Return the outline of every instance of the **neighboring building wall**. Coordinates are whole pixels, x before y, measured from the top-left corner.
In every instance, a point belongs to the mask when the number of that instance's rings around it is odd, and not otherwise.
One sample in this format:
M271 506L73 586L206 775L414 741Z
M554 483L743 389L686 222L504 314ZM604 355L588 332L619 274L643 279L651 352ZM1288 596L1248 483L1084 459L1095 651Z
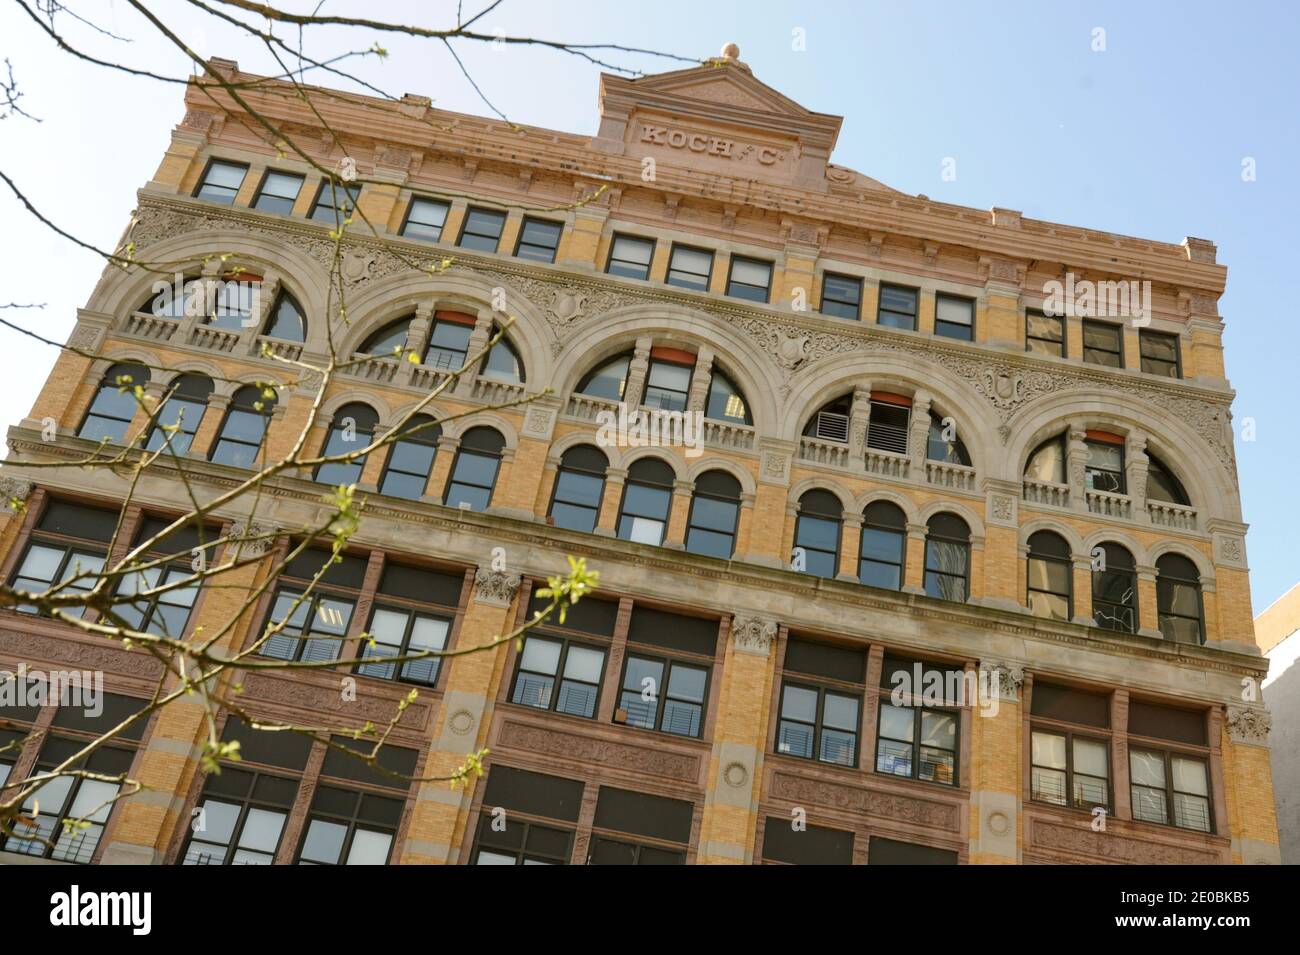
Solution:
M1272 728L1269 738L1281 853L1283 864L1300 864L1300 584L1293 587L1256 618L1256 638L1269 663L1269 673L1262 686L1272 719Z

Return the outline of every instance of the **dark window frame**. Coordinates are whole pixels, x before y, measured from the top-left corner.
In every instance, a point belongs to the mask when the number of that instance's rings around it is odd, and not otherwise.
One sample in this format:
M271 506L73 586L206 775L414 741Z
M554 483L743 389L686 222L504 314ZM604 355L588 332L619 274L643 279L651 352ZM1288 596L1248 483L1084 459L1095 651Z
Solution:
M388 852L385 858L385 865L392 864L400 830L400 822L390 825L362 818L361 811L363 800L368 796L374 796L402 801L404 794L400 795L395 791L381 793L355 788L355 782L350 780L346 786L322 779L315 788L312 800L305 812L299 840L293 856L292 865L345 865L358 829L373 832L381 832L390 836ZM316 820L342 825L346 828L344 839L339 851L340 862L328 863L315 860L303 860L302 856L311 828L312 822ZM353 811L347 816L326 810L312 808L321 787L344 791L355 797Z
M1068 358L1068 335L1066 321L1064 316L1050 315L1041 310L1026 309L1025 320L1026 352L1033 354L1054 354L1062 358ZM1061 337L1059 342L1031 334L1030 321L1031 315L1060 323ZM1041 342L1058 347L1054 352L1036 349L1032 346L1032 342Z
M1125 367L1124 330L1123 324L1093 319L1083 319L1081 325L1083 337L1083 352L1082 357L1084 362L1101 366L1121 369ZM1114 332L1116 337L1116 350L1098 348L1087 344L1087 334L1090 327L1097 328L1105 328ZM1114 364L1104 361L1099 361L1088 358L1090 352L1108 355L1114 355L1116 360Z
M219 865L228 866L233 864L233 859L239 848L238 844L251 810L258 809L284 814L275 847L271 851L269 864L273 864L284 841L285 831L288 826L293 810L292 802L289 806L258 798L254 795L259 781L265 776L295 783L295 801L302 784L302 774L283 767L264 767L260 764L241 762L238 768L251 776L246 795L240 798L238 804L239 810L229 838L225 845L225 853ZM198 834L190 827L177 857L176 865L200 864L187 862ZM217 802L232 803L236 797L226 793L219 793L207 798L202 787L195 805L196 810L202 809L208 798L214 798ZM268 854L258 850L259 856Z
M861 320L862 304L864 288L863 277L825 271L822 276L821 293L819 308L820 313L832 317L855 321ZM844 299L832 298L827 295L827 279L832 279L854 285L857 290L857 299L854 303ZM826 307L828 302L834 305L852 309L853 315L837 314L833 311L827 312Z
M711 290L713 272L716 266L716 250L675 242L671 244L665 277L665 284L687 289L693 291L707 293ZM709 259L709 271L705 274L703 288L693 284L673 281L673 271L685 271L675 269L674 262L678 249L707 255ZM685 274L696 276L700 273L686 272Z
M355 213L362 190L361 184L354 186L345 182L335 183L331 177L322 177L320 184L309 211L308 219L338 228ZM341 213L336 204L339 200L339 192L343 192L343 201L351 203L351 210ZM333 215L329 218L319 218L317 212L327 208ZM322 204L328 195L328 204Z
M1164 622L1167 617L1177 620L1197 620L1199 640L1196 645L1204 646L1207 640L1207 627L1204 603L1204 589L1200 573L1195 561L1176 551L1168 551L1156 560L1157 624L1163 638L1172 642L1182 642L1169 637L1164 637ZM1176 585L1189 586L1195 590L1197 601L1197 614L1195 618L1183 613L1177 613L1163 608L1168 602L1165 597L1169 587ZM1179 557L1191 564L1193 571L1196 575L1195 579L1160 572L1160 559L1171 555Z
M306 179L305 175L267 167L264 171L250 206L255 210L277 215L291 215L293 207L301 193ZM272 175L296 178L299 186L290 200L286 197L272 194L270 198L289 202L289 209L284 212L259 208L259 204L265 192L266 186Z
M233 205L247 177L250 167L248 163L212 156L208 160L192 194L192 198L199 199L221 205ZM222 165L243 170L239 186L235 187L228 202L202 196L202 191L208 185L207 180L213 166ZM227 189L230 187L217 186L218 189Z
M376 589L365 632L372 635L375 617L381 611L407 614L407 618L401 641L396 647L396 652L388 656L377 654L373 656L366 655L370 648L367 643L361 646L352 672L386 681L436 688L444 670L442 656L432 655L422 660L406 661L399 664L388 662L393 655L399 657L412 652L420 652L419 647L412 651L411 642L416 624L421 619L438 621L446 625L446 635L441 650L447 651L455 628L457 610L440 605L425 603L385 593ZM407 671L414 665L431 665L433 672L428 678L409 675ZM391 675L368 671L385 666L394 668Z
M901 590L906 581L906 564L908 533L906 527L906 515L903 514L904 523L902 527L877 523L871 523L866 514L877 501L872 501L864 509L861 530L870 529L897 535L899 539L899 558L897 562L881 560L875 557L868 557L863 552L867 535L860 533L858 560L858 580L865 586L877 587L879 585L866 583L863 579L862 567L864 563L883 566L897 567L899 584L896 588L887 588L896 592ZM901 512L901 508L889 501L884 502L890 504Z
M501 240L504 236L508 218L507 211L486 206L471 205L466 207L460 226L460 231L457 237L456 247L464 247L464 239L467 234L480 239L491 238L485 233L469 232L470 221L474 213L484 213L500 217L500 225L495 240L495 247L491 250L481 249L470 246L470 251L491 254L499 253Z
M936 291L935 296L935 323L934 334L938 337L943 337L955 340L975 342L976 336L977 303L976 299L952 293ZM944 300L962 303L969 307L970 321L968 325L944 320L939 318L939 303ZM970 335L966 336L949 334L940 329L940 325L967 329Z
M657 240L653 238L626 233L615 232L612 236L605 266L605 273L619 277L645 281L650 279L654 263L654 255L657 248ZM615 251L620 240L631 242L648 244L650 253L649 260L645 265L645 275L629 275L612 270L616 263L628 263L638 265L631 260L615 258Z
M724 293L729 297L765 304L770 302L774 277L775 265L774 261L733 254L729 258L727 279ZM733 285L745 289L759 289L760 287L736 280L734 276L736 262L752 265L764 266L767 270L767 284L761 287L763 295L761 299L737 293L733 289Z
M1208 835L1217 834L1217 828L1214 801L1213 767L1208 747L1176 746L1167 741L1129 734L1126 749L1129 757L1130 797L1133 821L1193 832L1202 832ZM1174 796L1181 793L1174 788L1173 761L1176 757L1202 763L1205 769L1206 795L1187 793L1180 794L1206 800L1207 829L1181 825L1175 821ZM1132 757L1135 752L1139 752L1161 756L1164 762L1165 787L1163 791L1163 804L1165 821L1138 817L1136 810L1138 800L1134 799L1132 791L1137 789L1152 790L1154 788L1132 782Z
M410 499L392 490L385 490L390 474L416 479L423 478L422 493L416 499L422 498L428 490L428 483L436 463L442 431L440 426L436 422L432 426L426 425L415 433L405 432L392 443L388 451L378 485L379 493ZM431 448L432 452L427 471L422 474L396 466L395 461L398 449L404 444L422 448Z
M248 385L237 389L228 404L207 456L208 461L231 467L244 467L237 464L217 461L216 457L224 443L242 448L252 448L252 461L254 465L266 442L276 400L260 397L262 391L255 385ZM226 437L225 433L232 416L236 412L257 416L262 419L262 430L260 439L256 446L241 438ZM234 399L247 389L259 390L259 399L264 406L261 412L251 405L237 405Z
M539 864L566 865L570 864L577 827L572 822L509 809L510 822L523 827L518 847L493 845L490 838L487 845L483 844L484 828L491 832L490 827L494 817L490 811L481 811L475 831L473 845L468 861L468 865L477 865L483 851L502 856L515 856L514 865ZM533 828L539 828L558 833L565 833L568 837L565 854L561 856L528 849L528 835Z
M408 200L407 205L399 231L400 236L414 240L435 243L443 242L443 236L451 210L451 203L445 200L428 197L412 193ZM444 210L443 221L438 228L438 234L436 238L410 234L407 230L412 221L411 217L418 203L425 203L442 206ZM428 224L416 221L416 225L429 229Z
M774 754L852 769L856 769L861 758L866 702L865 686L792 671L783 674L776 713L776 734L774 744ZM828 694L855 701L857 710L857 725L852 732L853 740L852 751L848 761L842 762L824 758L822 745L825 722L826 698ZM785 716L785 702L787 690L792 688L817 693L815 723L809 724L802 720L790 719ZM788 722L812 728L811 755L805 755L781 748L784 724ZM849 732L839 727L829 728L840 733Z
M553 264L558 256L558 250L564 235L565 223L547 219L530 216L524 216L521 221L516 240L513 256L528 261L537 261L546 264ZM554 247L543 246L533 242L526 241L525 235L530 224L557 227ZM526 247L530 249L544 250L550 253L549 258L527 255L521 257L520 252Z
M515 656L513 672L507 701L514 705L552 714L594 721L599 719L601 699L605 690L605 679L612 643L590 634L577 635L551 630L536 629L525 635L523 645ZM602 655L600 679L594 686L594 695L590 716L559 709L561 685L567 680L565 673L570 651L573 646L599 651ZM536 640L562 644L554 674L546 674L539 671L523 669L523 658L530 640ZM537 706L518 698L521 694L520 677L524 672L550 678L549 698L546 707ZM593 685L581 680L569 681L585 686Z
M618 696L615 702L616 712L627 709L622 704L625 693L641 693L640 689L629 689L626 685L631 658L636 657L645 661L661 664L663 668L662 686L657 688L655 704L654 727L644 726L627 721L622 724L641 731L658 733L673 738L702 739L709 711L709 696L712 686L714 658L681 651L669 651L659 647L641 650L650 645L628 642L625 648L618 685ZM675 666L680 666L704 671L705 680L701 701L678 700L682 703L699 706L698 732L692 734L678 733L664 728L663 724L670 695L672 671Z
M1102 806L1108 814L1114 813L1114 774L1112 738L1096 727L1077 729L1071 724L1036 716L1031 719L1030 773L1029 781L1030 801L1059 808L1091 813L1096 806ZM1106 801L1102 803L1086 800L1081 805L1074 797L1075 788L1074 745L1075 739L1102 745L1106 755ZM1054 767L1034 763L1032 753L1032 736L1036 733L1065 737L1066 768L1062 770ZM1034 785L1034 769L1041 769L1054 773L1062 771L1065 775L1064 802L1059 802L1043 798ZM1089 774L1079 774L1091 779L1098 778Z
M1125 633L1136 633L1140 625L1139 606L1140 595L1136 562L1127 548L1120 544L1109 541L1103 541L1098 546L1102 547L1106 570L1092 570L1092 612L1094 621L1099 628ZM1098 598L1105 588L1098 586L1098 577L1104 575L1118 575L1123 573L1128 579L1131 604L1124 604ZM1097 611L1099 603L1105 608L1120 608L1131 613L1132 623L1129 629L1102 623ZM1128 553L1129 564L1117 568L1106 554L1105 549L1108 545ZM1106 618L1118 621L1118 615L1111 614Z
M718 555L708 554L703 551L690 550L691 530L698 530L705 533L726 536L731 540L728 556L720 559L731 560L734 556L742 504L741 497L733 499L696 488L692 493L687 515L684 542L687 552L717 557ZM715 528L695 524L696 502L700 498L726 504L735 508L731 529L727 532L720 531Z
M1182 379L1184 375L1181 353L1181 336L1176 333L1147 329L1139 329L1139 351L1140 369L1143 373L1156 375L1165 378ZM1173 342L1174 359L1172 363L1174 374L1170 375L1148 368L1148 361L1155 362L1164 365L1171 364L1166 360L1147 356L1145 347L1147 342L1154 339L1167 339Z
M875 324L898 330L919 331L920 296L921 288L892 282L881 282L878 289L876 319ZM882 314L901 315L906 314L893 309L885 309L884 304L884 294L886 290L892 290L910 293L913 298L913 310L911 314L911 326L905 326L881 321Z
M954 706L933 706L917 704L910 701L900 707L893 703L892 694L881 690L877 708L875 764L871 771L882 776L910 779L917 782L959 788L961 779L962 710ZM952 718L954 729L952 756L952 779L948 781L940 779L925 779L921 777L922 759L921 755L923 718L925 713L941 713ZM910 771L907 775L894 772L887 772L880 769L881 754L880 745L881 739L911 746ZM912 740L908 741L884 736L883 707L888 706L912 712L913 717ZM946 751L942 747L925 747Z
M1026 558L1026 605L1033 612L1032 594L1040 593L1055 597L1064 597L1066 604L1066 616L1062 618L1032 614L1042 619L1062 619L1066 621L1072 620L1074 616L1074 588L1073 575L1074 567L1072 555L1065 557L1034 552L1032 545L1032 538L1042 532L1037 532L1029 538L1029 548ZM1065 593L1034 586L1032 570L1034 560L1050 564L1063 565L1065 570ZM1070 545L1065 541L1067 553Z
M965 537L961 539L936 533L927 526L923 559L923 586L927 594L935 599L947 600L948 598L929 593L929 582L932 574L947 579L958 579L959 575L945 570L932 570L930 565L931 543L935 541L953 544L961 544L964 549L965 558L964 562L965 568L960 578L963 582L964 597L961 603L968 603L971 598L972 547L969 526ZM941 514L953 512L937 512Z

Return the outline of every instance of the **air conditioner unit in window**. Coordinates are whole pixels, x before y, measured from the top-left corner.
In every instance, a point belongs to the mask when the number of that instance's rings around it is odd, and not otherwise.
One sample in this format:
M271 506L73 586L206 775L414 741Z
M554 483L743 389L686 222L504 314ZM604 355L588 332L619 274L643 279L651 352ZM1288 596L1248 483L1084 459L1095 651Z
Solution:
M849 416L832 412L819 412L815 418L814 436L820 439L846 443L848 439L849 425Z

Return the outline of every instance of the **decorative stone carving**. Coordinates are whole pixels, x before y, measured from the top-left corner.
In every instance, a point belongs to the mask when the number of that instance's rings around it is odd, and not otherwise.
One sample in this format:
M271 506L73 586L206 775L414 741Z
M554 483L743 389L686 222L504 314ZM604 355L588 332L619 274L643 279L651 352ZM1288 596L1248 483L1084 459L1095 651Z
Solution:
M738 612L733 618L731 629L732 638L738 652L746 653L765 657L769 654L771 645L778 632L777 622Z
M748 780L749 776L747 768L741 762L731 762L724 769L722 775L723 780L729 787L738 789L744 786Z
M476 601L502 607L509 606L515 595L521 582L520 575L498 570L480 569L476 572L474 586L474 596Z
M1235 743L1250 745L1266 746L1271 726L1271 713L1261 708L1254 707L1228 706L1226 722L1230 740Z
M260 558L270 551L274 542L274 535L277 529L272 525L256 521L240 520L232 526L231 536L234 544L238 547L240 558Z
M21 509L18 505L23 504L28 498L33 488L32 482L25 478L2 476L0 480L0 512L15 512Z
M1215 535L1219 561L1226 564L1244 566L1245 561L1244 542L1240 537L1224 535Z
M555 413L552 409L534 404L528 406L523 432L532 435L546 436L550 433L554 419Z
M772 795L776 798L802 805L823 806L932 827L948 831L957 831L959 827L959 813L957 805L796 776L779 771L773 776Z
M342 256L340 270L346 285L354 287L368 281L371 277L370 272L376 261L377 256L372 253L349 249Z
M1031 839L1033 848L1053 849L1085 856L1091 861L1102 860L1121 863L1204 865L1222 861L1215 852L1159 843L1148 839L1134 839L1111 833L1095 832L1088 826L1065 825L1035 820L1031 828Z
M78 324L70 336L67 343L70 347L92 352L98 347L103 329L92 325Z
M470 710L462 708L451 714L448 720L448 728L453 734L460 735L466 735L472 730L476 722L474 714Z
M1020 698L1020 692L1024 678L1024 670L1020 664L1000 661L991 661L981 660L979 666L981 673L981 687L987 687L998 694L998 699L1009 702L1017 702Z
M1230 472L1236 474L1228 399L1176 394L1168 388L1118 379L1111 375L1082 368L1066 370L1028 368L1015 360L990 354L966 355L938 344L930 346L858 329L841 331L804 328L786 317L751 314L745 307L713 304L708 313L711 320L724 322L762 346L785 371L801 370L830 357L843 354L900 353L932 363L963 379L999 413L1003 427L1027 404L1040 397L1075 388L1113 394L1133 403L1161 407L1193 428ZM562 338L577 321L622 307L668 301L680 308L681 300L674 294L652 289L638 291L608 288L568 277L554 281L487 268L474 268L474 273L513 290L542 310L557 336ZM161 240L197 231L241 231L264 235L307 254L326 269L332 268L334 245L326 236L287 227L251 222L221 210L184 211L151 200L142 205L129 237L143 250ZM371 242L346 238L345 245L375 255L368 280L406 272L421 275L408 261Z
M1015 502L1014 498L1002 495L994 495L991 499L990 514L995 521L1010 522L1014 521Z
M769 451L763 453L762 462L762 475L764 479L781 483L786 481L789 463L789 455Z
M547 728L508 719L501 728L497 748L515 749L531 754L599 765L606 768L695 783L699 769L699 757L666 749L637 745Z

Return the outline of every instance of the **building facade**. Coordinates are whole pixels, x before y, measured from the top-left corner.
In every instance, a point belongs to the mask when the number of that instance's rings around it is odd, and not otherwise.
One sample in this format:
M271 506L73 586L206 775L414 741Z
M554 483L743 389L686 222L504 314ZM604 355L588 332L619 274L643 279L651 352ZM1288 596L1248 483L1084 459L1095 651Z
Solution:
M232 647L252 639L306 570L265 580L274 557L321 513L322 484L357 483L366 511L345 558L321 584L341 632L383 634L389 648L477 646L526 618L538 586L576 554L602 573L597 594L523 644L407 668L357 660L366 648L346 641L337 668L245 673L240 697L251 712L297 721L386 722L413 685L420 691L391 736L391 766L415 777L446 774L486 746L486 775L465 789L362 772L320 743L244 740L244 761L215 778L199 773L203 707L180 700L109 754L149 788L120 801L74 849L5 842L5 856L153 864L321 861L474 862L1247 863L1279 861L1264 705L1241 691L1267 668L1255 647L1217 299L1227 276L1208 240L1163 244L905 195L830 160L842 119L810 111L762 83L731 48L702 67L638 78L601 77L599 130L592 138L437 111L427 99L321 95L316 116L284 84L193 84L162 164L142 189L124 243L138 259L175 262L186 279L238 274L259 282L260 311L244 323L158 307L149 270L108 268L78 318L64 351L26 419L10 429L5 493L27 505L0 519L5 581L39 579L37 561L100 553L129 488L112 470L37 469L24 463L70 460L146 420L112 398L123 365L186 404L184 472L161 458L137 487L120 540L188 508L187 485L210 497L235 484L255 454L280 457L307 425L312 448L327 447L348 421L363 434L381 434L513 316L503 343L434 403L443 426L356 465L276 480L256 516L234 507L221 520L268 535L262 560L231 579L266 592L231 635ZM0 613L0 665L103 670L112 716L165 680L155 659L32 615ZM22 744L4 771L17 780L92 727L51 706L6 710L3 731ZM608 432L620 404L699 420L699 442L660 446ZM203 591L174 618L187 633L228 620L243 598L229 588ZM1140 288L1148 282L1142 319L1098 313L1074 291ZM323 363L331 342L351 362L314 406L316 380L266 356ZM267 138L248 107L290 130L316 165ZM333 187L317 170L355 164L359 189ZM262 651L292 658L310 644L306 629ZM334 213L357 204L336 258ZM1043 313L1054 282L1078 308ZM250 81L231 61L213 61L226 80ZM257 402L257 380L279 383L274 401Z
M1281 861L1287 865L1300 863L1300 800L1296 794L1300 776L1300 690L1300 668L1296 664L1300 657L1300 585L1295 585L1255 618L1255 633L1259 648L1269 663L1268 676L1261 685L1269 702L1269 710L1272 723L1269 739L1273 777L1277 782L1275 788Z

